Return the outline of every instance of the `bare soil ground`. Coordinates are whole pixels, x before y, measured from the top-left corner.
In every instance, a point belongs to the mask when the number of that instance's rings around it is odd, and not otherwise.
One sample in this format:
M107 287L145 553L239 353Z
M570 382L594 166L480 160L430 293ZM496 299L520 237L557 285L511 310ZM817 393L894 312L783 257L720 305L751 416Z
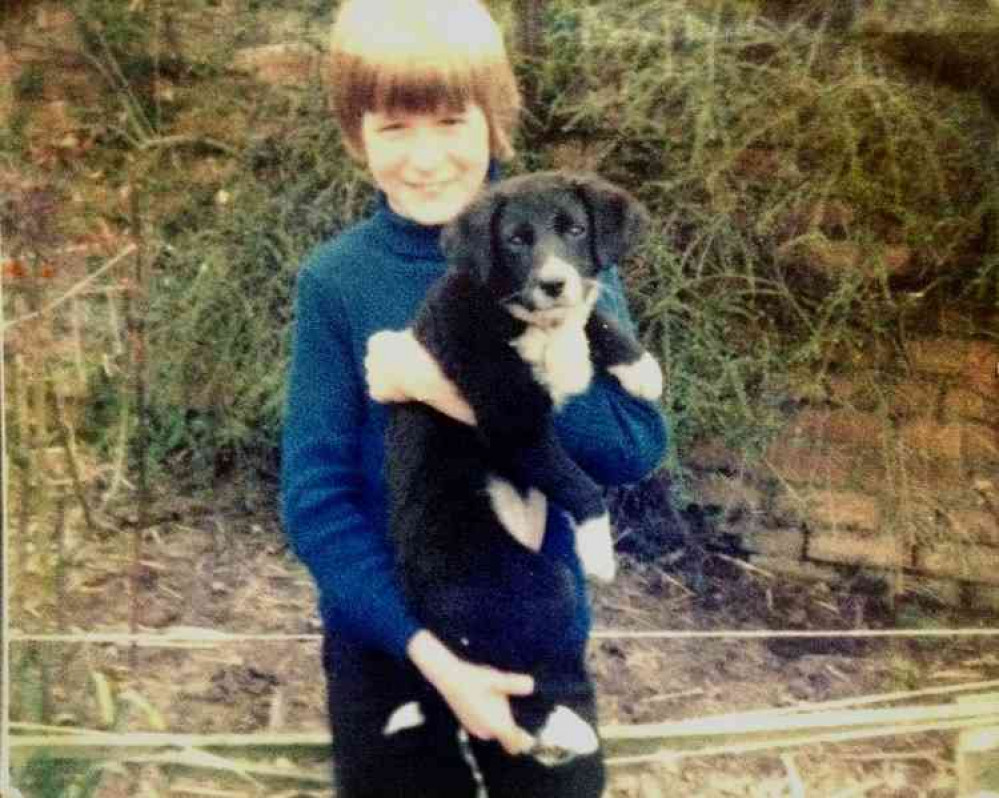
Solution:
M603 724L648 723L999 678L999 653L988 639L928 640L634 640L612 633L643 630L832 629L892 627L903 616L936 626L986 624L989 619L956 617L941 609L890 607L884 598L860 585L834 587L791 580L757 571L727 556L702 552L698 557L676 548L658 559L624 554L622 571L614 585L593 587L595 627L611 632L592 641L589 661L598 683ZM131 690L144 701L117 701L131 711L117 717L118 730L258 734L325 730L324 693L316 637L298 641L212 643L200 646L138 648L133 668L127 647L103 643L15 643L12 658L12 719L16 722L49 722L94 729L107 727L96 683L104 680L118 700ZM142 629L152 632L189 626L244 635L277 634L318 635L312 580L285 545L274 511L274 497L233 485L208 500L160 496L155 515L167 519L142 535L138 612ZM755 753L689 757L666 763L632 765L611 763L610 798L673 796L955 796L954 734L930 734ZM89 532L74 508L66 515L64 577L53 570L57 548L51 517L32 522L28 539L12 539L12 627L22 633L128 631L132 535ZM239 778L208 770L172 769L146 763L109 770L95 794L101 798L141 795L326 795L329 787L267 780L259 792ZM324 762L271 750L268 760L325 774ZM47 672L45 688L40 687L43 663Z

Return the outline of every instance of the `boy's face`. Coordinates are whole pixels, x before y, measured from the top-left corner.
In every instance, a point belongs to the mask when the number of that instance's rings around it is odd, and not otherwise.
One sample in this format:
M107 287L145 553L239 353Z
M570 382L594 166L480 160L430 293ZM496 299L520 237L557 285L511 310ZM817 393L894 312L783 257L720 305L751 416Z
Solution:
M483 185L490 160L489 126L480 107L471 103L458 113L443 111L427 113L396 112L368 112L363 116L361 133L369 171L378 187L386 194L390 207L400 215L424 225L444 225L462 211Z

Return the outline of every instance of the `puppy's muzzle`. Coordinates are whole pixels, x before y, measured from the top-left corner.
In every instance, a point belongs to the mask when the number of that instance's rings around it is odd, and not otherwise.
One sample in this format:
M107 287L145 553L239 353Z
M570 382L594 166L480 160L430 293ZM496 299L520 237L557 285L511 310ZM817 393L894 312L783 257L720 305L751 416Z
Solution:
M578 270L571 263L556 256L548 256L530 275L522 295L528 308L535 310L545 310L557 307L574 307L582 302L585 294L583 280Z

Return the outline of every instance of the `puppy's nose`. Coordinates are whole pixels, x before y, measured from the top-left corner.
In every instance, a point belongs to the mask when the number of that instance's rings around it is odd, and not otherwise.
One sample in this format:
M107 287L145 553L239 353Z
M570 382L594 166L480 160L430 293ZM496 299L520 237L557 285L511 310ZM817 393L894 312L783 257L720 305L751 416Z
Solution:
M539 284L540 289L548 296L555 299L561 295L565 287L565 279L561 278L541 280Z

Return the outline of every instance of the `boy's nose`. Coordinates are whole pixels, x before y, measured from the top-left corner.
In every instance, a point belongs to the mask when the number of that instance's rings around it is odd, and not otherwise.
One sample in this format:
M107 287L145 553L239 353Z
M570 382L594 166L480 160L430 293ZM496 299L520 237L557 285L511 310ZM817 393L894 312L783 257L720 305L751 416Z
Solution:
M440 164L444 156L444 145L430 132L422 132L414 138L409 155L410 165L423 171L431 171Z

